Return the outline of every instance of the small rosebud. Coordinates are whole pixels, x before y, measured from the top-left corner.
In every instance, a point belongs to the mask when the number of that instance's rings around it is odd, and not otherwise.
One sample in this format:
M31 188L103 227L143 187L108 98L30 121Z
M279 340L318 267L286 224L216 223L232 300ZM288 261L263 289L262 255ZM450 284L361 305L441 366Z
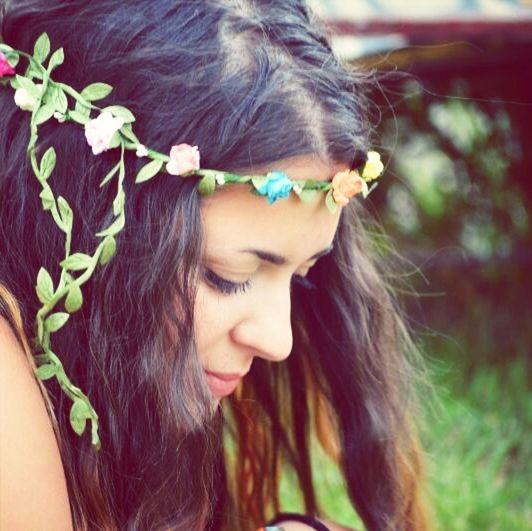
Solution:
M15 70L9 63L6 56L1 52L0 53L0 78L3 77L11 76L15 74Z
M380 158L380 153L373 151L369 151L367 154L367 159L362 171L361 175L364 180L368 182L378 178L381 174L384 168L384 166Z
M32 95L27 89L20 87L15 91L14 98L15 104L22 110L32 112L35 108L38 102L38 98ZM42 89L42 85L36 85L39 91L43 90Z
M55 113L54 111L53 117L60 123L64 123L66 119L66 116L63 114L57 111Z
M138 144L136 150L136 156L140 158L148 156L148 152L147 148L143 145L142 144Z
M114 117L109 111L104 111L95 119L91 120L85 124L85 136L88 143L91 147L94 155L99 154L106 150L110 149L111 141L113 136L124 124L124 120L118 117Z
M178 145L172 146L170 153L170 161L167 163L166 168L167 172L172 175L181 175L200 168L200 154L197 146L191 146L187 144L182 144Z
M294 186L287 174L279 170L275 170L268 173L268 179L257 191L260 195L264 195L268 197L268 203L272 204L279 199L284 198L288 198L290 193Z
M361 192L362 192L364 182L356 170L346 170L337 173L332 180L333 197L337 205L342 206L347 205L351 197Z
M224 174L222 173L217 173L215 177L216 183L220 186L224 185L226 183Z

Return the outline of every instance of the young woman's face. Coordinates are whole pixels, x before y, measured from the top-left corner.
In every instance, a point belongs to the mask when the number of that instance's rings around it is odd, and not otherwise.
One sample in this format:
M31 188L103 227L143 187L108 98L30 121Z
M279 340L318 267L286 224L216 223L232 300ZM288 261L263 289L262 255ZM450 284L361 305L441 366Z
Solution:
M270 361L281 361L287 358L292 349L291 310L291 282L301 282L320 257L330 252L341 213L332 214L326 209L323 193L318 193L311 203L303 203L293 194L287 199L280 199L270 206L264 197L252 195L248 185L227 185L202 201L201 208L205 237L205 254L202 277L197 295L195 317L195 332L200 361L205 371L208 385L214 397L220 398L233 392L241 379L249 370L254 358L258 356ZM294 179L331 179L336 172L346 170L346 166L330 167L311 155L282 160L268 167L255 168L254 173L264 173L271 169L281 169Z

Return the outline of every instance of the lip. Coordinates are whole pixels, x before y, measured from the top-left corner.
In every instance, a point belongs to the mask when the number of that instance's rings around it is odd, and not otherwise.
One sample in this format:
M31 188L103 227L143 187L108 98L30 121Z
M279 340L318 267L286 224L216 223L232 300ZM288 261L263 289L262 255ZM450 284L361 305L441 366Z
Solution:
M220 398L230 395L236 388L242 379L243 375L238 373L219 373L205 370L206 377L209 388L214 396Z

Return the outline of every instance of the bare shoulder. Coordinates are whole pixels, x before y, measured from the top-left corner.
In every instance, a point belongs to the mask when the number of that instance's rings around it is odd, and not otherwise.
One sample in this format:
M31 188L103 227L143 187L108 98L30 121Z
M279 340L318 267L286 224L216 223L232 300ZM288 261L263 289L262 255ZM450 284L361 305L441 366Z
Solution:
M45 403L32 373L32 369L23 350L6 320L0 317L0 529L49 530L72 529L71 518L65 477L58 447L50 420L47 413Z

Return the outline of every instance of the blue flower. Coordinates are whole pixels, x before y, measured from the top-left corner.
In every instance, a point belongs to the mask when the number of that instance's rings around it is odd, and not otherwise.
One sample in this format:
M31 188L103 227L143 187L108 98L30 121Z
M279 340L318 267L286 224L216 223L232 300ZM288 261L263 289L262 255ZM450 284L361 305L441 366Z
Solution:
M268 173L268 180L257 190L260 195L267 195L269 204L273 203L278 199L288 197L293 187L293 183L284 172L277 170Z

